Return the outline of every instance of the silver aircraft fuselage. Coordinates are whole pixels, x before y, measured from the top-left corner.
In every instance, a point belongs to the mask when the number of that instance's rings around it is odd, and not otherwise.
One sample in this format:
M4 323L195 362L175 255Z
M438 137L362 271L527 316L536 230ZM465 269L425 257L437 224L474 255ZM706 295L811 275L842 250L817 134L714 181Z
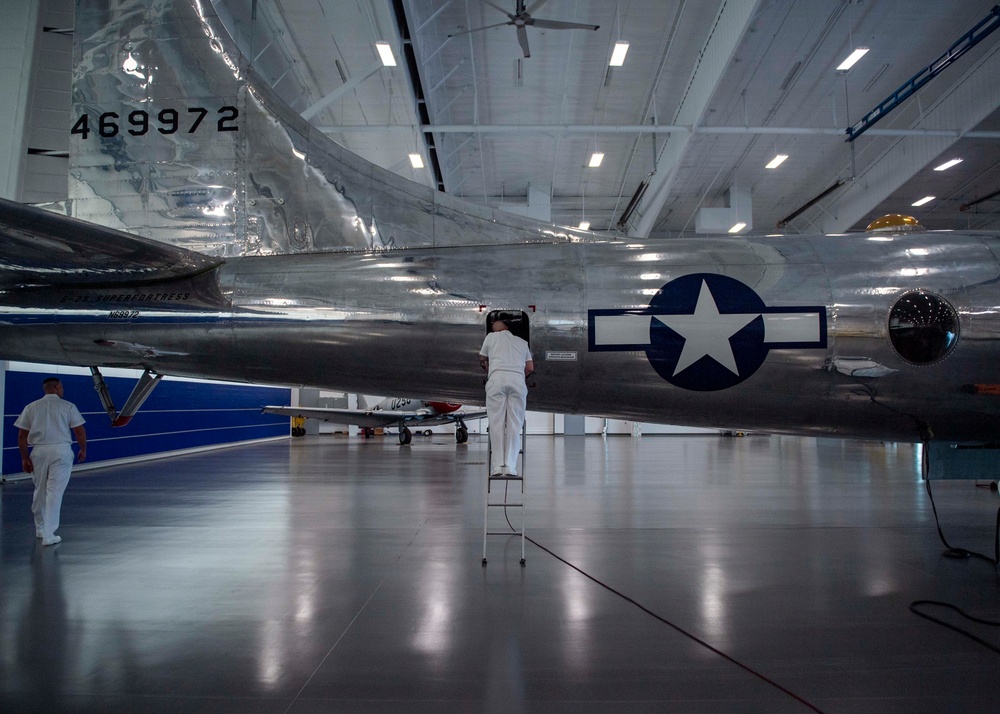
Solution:
M128 287L42 288L0 294L0 352L5 358L68 364L146 367L157 372L260 383L293 384L362 392L372 389L465 403L483 402L483 382L476 355L485 335L485 311L498 308L525 310L537 372L528 408L670 423L894 439L994 439L999 435L997 399L982 388L1000 383L997 341L1000 330L999 243L995 237L940 232L748 241L735 239L633 243L549 243L236 258L191 278ZM923 365L904 361L888 339L890 312L901 296L917 290L943 297L959 316L960 328L953 348L945 357ZM650 308L650 303L685 281L691 301L704 282L718 307L698 318L702 332L685 336L683 343L705 343L685 370L653 333L644 345L600 340L601 318L624 319L624 332L640 342L674 312L698 313L693 309ZM724 289L705 276L720 276L749 288L764 304L744 309L736 324L723 324L735 311L722 305ZM807 333L798 345L769 335L775 320L804 323ZM683 383L682 376L707 371L706 384ZM746 365L745 355L763 346L763 362ZM717 350L728 341L734 363ZM753 320L765 325L754 337Z
M69 218L0 201L0 359L77 365L139 367L160 374L315 387L475 404L484 401L478 356L490 310L513 310L525 314L537 371L528 401L530 409L682 424L903 440L1000 440L1000 240L996 235L909 231L754 239L614 240L511 215L405 180L342 149L293 110L255 70L250 49L235 42L209 0L79 0L76 14ZM244 41L256 29L235 22Z

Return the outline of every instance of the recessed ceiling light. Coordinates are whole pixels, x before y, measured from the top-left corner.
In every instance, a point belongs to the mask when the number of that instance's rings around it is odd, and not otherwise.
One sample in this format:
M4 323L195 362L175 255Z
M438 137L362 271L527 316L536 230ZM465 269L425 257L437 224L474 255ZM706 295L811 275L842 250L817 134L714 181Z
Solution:
M774 169L781 165L788 157L788 155L781 154L777 154L766 166L767 169Z
M419 169L424 168L422 157L419 153L410 153L409 157L411 164L414 169Z
M744 222L738 222L730 228L728 232L733 234L738 233L745 228L747 224Z
M386 42L376 42L375 45L377 51L384 66L391 67L396 66L396 61L390 45Z
M588 221L584 220L579 223L578 228L579 230L583 230L585 231L590 229L591 223Z
M926 196L911 204L911 206L917 207L922 206L928 203L936 198L935 196Z
M604 157L604 153L594 152L591 157L588 166L592 168L600 167L602 163Z
M629 47L629 43L624 41L618 41L615 45L612 55L609 62L609 66L615 67L619 67L623 66Z
M848 70L864 56L870 49L866 47L859 47L852 52L836 69L839 71L844 71Z
M955 158L944 163L934 168L935 171L943 171L956 165L962 162L964 160L959 158Z

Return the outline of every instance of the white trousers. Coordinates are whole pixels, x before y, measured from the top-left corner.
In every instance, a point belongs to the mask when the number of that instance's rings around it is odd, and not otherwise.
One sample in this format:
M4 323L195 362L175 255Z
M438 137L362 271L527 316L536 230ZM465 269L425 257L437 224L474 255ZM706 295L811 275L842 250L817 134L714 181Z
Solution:
M41 532L43 539L50 540L59 526L61 504L64 492L69 482L74 461L74 453L70 443L64 444L37 445L32 448L30 455L33 467L32 479L35 486L31 509L34 516L36 531Z
M489 426L491 453L490 474L503 470L512 475L517 475L517 460L521 445L521 434L526 408L527 387L523 373L496 371L490 377L486 385L486 407Z

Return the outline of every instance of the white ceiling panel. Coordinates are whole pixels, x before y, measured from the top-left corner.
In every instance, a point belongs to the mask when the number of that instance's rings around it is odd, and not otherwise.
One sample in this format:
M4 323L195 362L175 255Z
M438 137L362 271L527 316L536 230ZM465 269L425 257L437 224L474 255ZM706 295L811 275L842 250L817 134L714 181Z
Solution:
M810 232L831 225L832 214L856 230L881 213L906 211L933 227L1000 228L1000 200L991 197L962 212L961 207L1000 190L1000 119L987 102L982 123L971 127L960 112L942 103L971 71L999 51L1000 32L991 33L853 143L846 142L845 129L931 63L991 13L994 4L980 0L748 0L749 18L726 56L705 51L728 2L730 12L741 0L551 0L526 4L532 18L599 25L599 30L526 28L532 56L524 58L514 25L466 32L509 20L496 6L515 14L517 0L257 0L257 23L250 22L251 0L227 0L235 28L253 41L258 65L299 112L332 95L336 98L310 120L348 148L407 177L490 206L517 207L526 203L529 186L547 188L554 221L575 225L585 216L596 230L614 232L625 207L642 180L665 185L661 207L647 194L635 215L651 212L652 237L692 236L698 209L722 206L732 185L752 191L754 232L766 233L840 179L849 181L784 226L785 233ZM871 172L889 149L907 147L920 161L895 161L887 196L871 206L850 202L851 178ZM700 116L689 115L700 66L723 61ZM400 64L369 73L377 58L372 44L381 39L395 44ZM909 137L902 142L899 133L927 128L982 132L974 138ZM663 148L672 135L681 147L673 180L663 180L670 167ZM630 42L625 66L609 69L607 61L617 40ZM864 46L870 50L848 73L834 69L852 48ZM941 146L950 144L941 156L961 156L964 162L948 172L932 172ZM428 168L412 170L406 155L415 150L423 152ZM763 168L780 151L790 157L778 170ZM940 197L925 207L910 207L915 194ZM600 169L585 166L595 149L606 154Z

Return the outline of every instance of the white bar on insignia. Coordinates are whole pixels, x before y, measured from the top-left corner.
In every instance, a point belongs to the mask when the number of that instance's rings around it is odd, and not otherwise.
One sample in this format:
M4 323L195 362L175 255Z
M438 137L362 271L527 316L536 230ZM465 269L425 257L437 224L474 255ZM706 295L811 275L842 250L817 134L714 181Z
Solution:
M623 345L646 345L650 343L650 315L636 315L625 314L621 315L612 315L594 316L594 346Z
M820 338L819 313L763 313L765 329L764 343L818 343Z

